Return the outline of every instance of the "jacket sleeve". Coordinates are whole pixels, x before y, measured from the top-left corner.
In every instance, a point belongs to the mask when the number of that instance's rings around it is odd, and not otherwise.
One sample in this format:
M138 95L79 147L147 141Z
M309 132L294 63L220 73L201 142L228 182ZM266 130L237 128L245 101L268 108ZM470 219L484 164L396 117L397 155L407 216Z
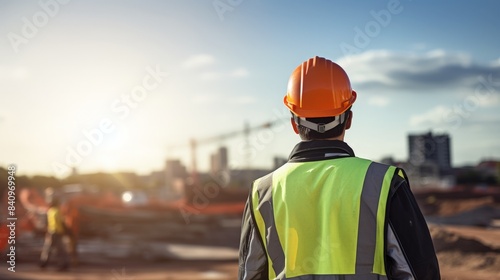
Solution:
M440 274L438 262L427 224L410 189L407 178L403 171L399 169L394 177L391 187L391 194L388 203L388 216L386 244L387 259L386 257L387 273L389 279L407 279L430 280L440 279Z
M255 225L255 222L252 213L251 197L250 196L246 203L242 221L242 225L240 241L239 256L239 265L238 280L249 280L268 279L268 264L267 257L262 240Z

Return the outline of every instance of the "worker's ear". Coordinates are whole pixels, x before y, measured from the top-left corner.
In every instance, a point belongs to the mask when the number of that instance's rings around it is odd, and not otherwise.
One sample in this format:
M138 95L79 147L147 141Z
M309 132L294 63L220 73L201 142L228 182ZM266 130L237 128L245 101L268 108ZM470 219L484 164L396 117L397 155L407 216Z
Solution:
M296 134L299 134L299 131L297 125L294 120L295 119L291 118L291 122L293 129Z
M351 111L350 111L347 118L345 128L345 130L349 129L351 127L352 121L353 112Z

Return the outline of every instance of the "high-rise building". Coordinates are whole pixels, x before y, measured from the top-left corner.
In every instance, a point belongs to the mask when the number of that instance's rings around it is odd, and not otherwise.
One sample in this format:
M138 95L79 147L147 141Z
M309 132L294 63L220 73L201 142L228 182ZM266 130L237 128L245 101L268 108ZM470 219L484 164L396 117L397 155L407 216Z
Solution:
M228 171L229 168L228 163L228 152L226 147L220 147L217 151L216 153L212 154L210 158L211 166L211 172L215 174L219 173L222 171Z
M409 147L409 164L410 164L416 167L429 166L436 166L440 174L445 174L451 170L451 157L450 138L448 134L436 134L434 135L430 132L423 134L408 135Z
M168 199L166 200L176 199L182 196L184 192L184 184L181 182L184 182L188 176L188 173L185 167L180 160L176 159L167 159L165 162L165 167L163 171L156 174L155 173L151 174L150 179L157 184L161 182L164 186L158 195L160 199ZM163 174L163 179L161 178L161 174Z

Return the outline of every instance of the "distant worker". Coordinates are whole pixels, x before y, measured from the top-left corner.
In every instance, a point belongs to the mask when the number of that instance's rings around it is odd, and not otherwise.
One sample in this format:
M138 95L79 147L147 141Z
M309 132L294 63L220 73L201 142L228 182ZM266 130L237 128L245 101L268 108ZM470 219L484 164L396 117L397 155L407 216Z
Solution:
M261 279L316 279L320 280L339 279L353 280L388 279L440 279L438 263L428 227L411 191L405 172L399 168L356 157L353 151L344 140L345 131L351 127L353 114L351 108L356 99L356 92L352 90L348 76L338 64L324 58L314 57L304 62L295 69L290 77L284 103L292 112L291 125L302 141L295 146L286 164L273 172L253 182L243 218L240 247L238 280ZM387 128L387 123L378 119L379 128ZM378 135L366 135L366 142Z
M77 266L79 261L78 260L78 250L79 228L79 216L78 205L71 204L76 200L70 200L65 203L61 208L61 212L64 217L64 225L66 226L66 230L65 234L66 234L69 240L69 252L71 256L71 266Z
M59 204L60 204L58 199L54 197L50 202L50 206L47 212L47 231L41 255L40 262L40 267L45 268L49 262L50 258L51 252L54 248L57 252L57 254L59 261L59 270L62 271L67 270L69 266L68 255L64 241L64 237L67 231L60 209Z

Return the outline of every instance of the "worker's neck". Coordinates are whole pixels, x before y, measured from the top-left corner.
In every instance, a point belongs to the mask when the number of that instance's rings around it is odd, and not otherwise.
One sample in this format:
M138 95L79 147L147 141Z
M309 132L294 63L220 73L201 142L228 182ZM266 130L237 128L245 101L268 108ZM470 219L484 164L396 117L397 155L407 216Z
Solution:
M328 138L327 140L335 140L344 141L345 131L346 130L344 130L341 135L340 135L337 137Z
M321 139L322 140L335 140L344 141L344 134L341 135L341 136L329 138Z
M344 141L344 137L334 137L332 138L328 138L324 140L335 140Z
M341 135L340 135L336 137L321 139L324 140L337 140L345 142L344 139L345 134L345 130L344 130ZM303 137L302 140L304 140Z

